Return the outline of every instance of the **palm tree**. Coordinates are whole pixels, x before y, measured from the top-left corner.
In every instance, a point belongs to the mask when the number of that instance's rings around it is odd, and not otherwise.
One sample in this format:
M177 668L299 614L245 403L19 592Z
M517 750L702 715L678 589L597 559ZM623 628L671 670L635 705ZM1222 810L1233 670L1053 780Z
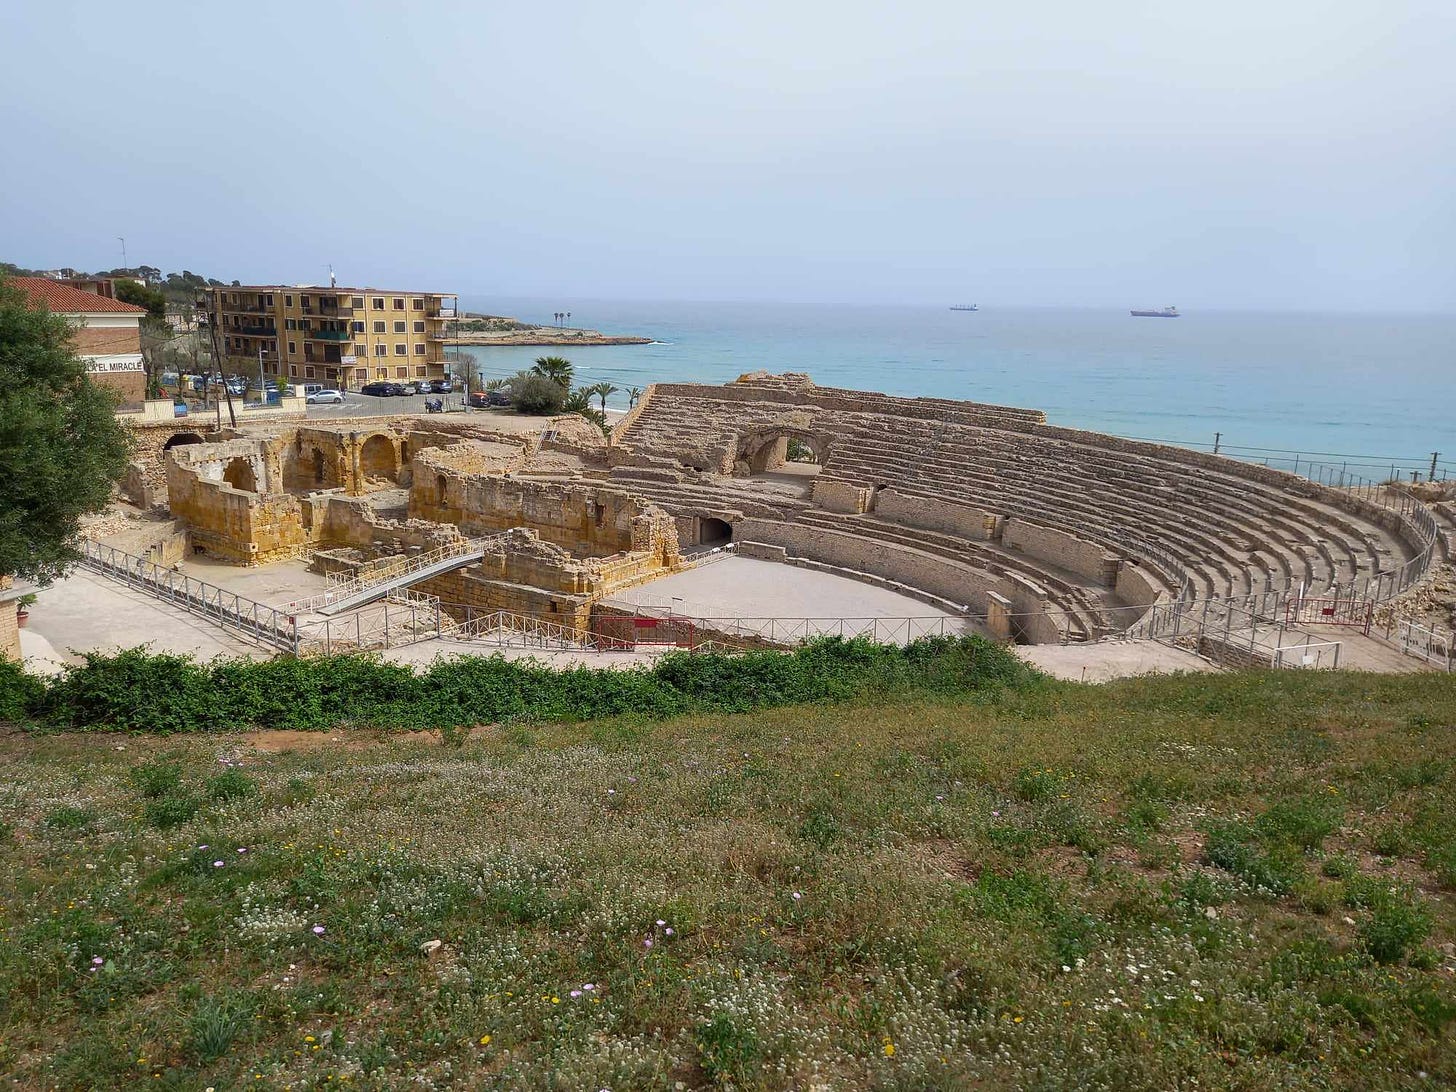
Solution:
M585 415L592 413L591 398L596 389L581 387L570 390L562 406L564 412L581 414Z
M570 388L574 373L574 368L570 361L564 358L555 356L548 356L537 359L532 369L533 373L552 380L565 388Z
M603 418L605 418L607 398L611 395L619 392L619 389L609 382L604 381L598 383L587 389L589 393L596 396L600 399Z
M508 380L496 378L485 382L483 387L484 391L488 393L498 391L504 388L508 385Z
M571 312L566 312L564 316L566 322L569 324L571 317Z
M635 408L639 400L644 392L642 388L634 386L628 389L629 399L629 408Z

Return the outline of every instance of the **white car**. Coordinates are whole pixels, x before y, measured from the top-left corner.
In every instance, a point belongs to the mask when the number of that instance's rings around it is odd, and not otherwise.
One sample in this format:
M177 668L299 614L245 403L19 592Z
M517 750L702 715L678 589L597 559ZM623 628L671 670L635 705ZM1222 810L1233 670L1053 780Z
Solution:
M307 394L306 404L342 404L345 400L343 395L340 391L331 389L323 389Z

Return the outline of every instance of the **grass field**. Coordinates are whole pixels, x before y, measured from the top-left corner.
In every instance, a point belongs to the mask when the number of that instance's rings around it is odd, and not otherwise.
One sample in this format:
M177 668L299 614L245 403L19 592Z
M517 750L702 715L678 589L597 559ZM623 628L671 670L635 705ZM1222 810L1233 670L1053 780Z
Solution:
M973 695L791 706L748 713L491 728L469 737L297 734L295 750L264 754L251 736L0 735L0 1070L24 1088L884 1088L1429 1088L1456 1082L1456 792L1456 679L1288 672L1135 680L1099 687L1038 683Z

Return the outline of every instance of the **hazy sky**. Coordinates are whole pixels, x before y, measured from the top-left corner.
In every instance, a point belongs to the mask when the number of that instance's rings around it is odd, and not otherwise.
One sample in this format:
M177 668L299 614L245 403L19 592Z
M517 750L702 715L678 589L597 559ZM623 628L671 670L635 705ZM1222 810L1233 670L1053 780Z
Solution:
M319 282L332 262L341 281L497 296L795 300L1223 308L1456 309L1456 4L1449 0L1324 0L924 2L832 0L486 3L81 3L4 3L0 76L0 257L23 265L95 268L120 264L119 234L132 262L257 282Z

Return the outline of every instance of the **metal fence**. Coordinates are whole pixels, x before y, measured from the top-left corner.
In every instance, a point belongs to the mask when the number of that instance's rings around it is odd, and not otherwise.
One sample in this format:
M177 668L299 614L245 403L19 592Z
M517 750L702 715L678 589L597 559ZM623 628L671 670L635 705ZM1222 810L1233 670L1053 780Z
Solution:
M1371 634L1402 650L1404 654L1424 661L1449 673L1456 671L1456 633L1420 623L1409 619L1397 619L1383 631L1376 631Z
M212 584L179 573L142 558L88 539L82 539L80 544L83 566L152 595L160 600L238 632L261 643L287 651L295 651L297 647L295 616L287 611L260 603Z

